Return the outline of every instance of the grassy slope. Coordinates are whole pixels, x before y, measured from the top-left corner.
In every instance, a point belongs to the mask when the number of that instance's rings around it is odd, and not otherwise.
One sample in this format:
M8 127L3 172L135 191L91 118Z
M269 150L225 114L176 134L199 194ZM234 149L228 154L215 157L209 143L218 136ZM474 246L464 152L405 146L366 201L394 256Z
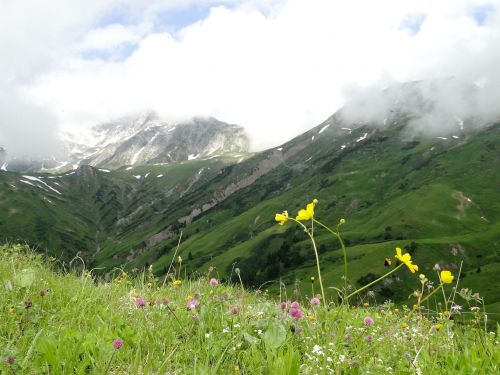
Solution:
M355 374L367 372L409 374L414 372L452 374L484 374L497 373L500 354L497 335L467 324L469 315L455 316L453 321L434 313L421 319L414 315L409 319L404 317L409 311L397 311L389 304L345 310L339 306L328 309L310 306L307 300L299 300L304 317L296 321L287 313L282 317L279 301L258 293L245 291L242 296L239 286L221 284L216 287L210 286L208 272L197 279L185 280L177 287L145 272L136 278L119 277L108 283L97 282L86 270L67 274L54 271L55 265L19 246L2 245L0 249L0 284L5 287L0 304L0 373L104 374L109 366L109 374L157 374L162 373L185 374L299 374L330 373ZM196 298L201 303L197 309L186 310L186 300ZM139 296L153 304L138 309L135 298ZM123 347L116 352L111 342L117 338L123 339ZM374 320L373 325L368 326L362 323L368 315ZM153 302L168 299L168 306ZM32 307L25 309L25 301L31 301ZM438 332L434 326L437 322L442 325ZM233 307L239 308L235 314L230 313ZM400 327L404 321L408 328ZM7 365L7 358L14 363ZM415 276L413 282L419 284Z

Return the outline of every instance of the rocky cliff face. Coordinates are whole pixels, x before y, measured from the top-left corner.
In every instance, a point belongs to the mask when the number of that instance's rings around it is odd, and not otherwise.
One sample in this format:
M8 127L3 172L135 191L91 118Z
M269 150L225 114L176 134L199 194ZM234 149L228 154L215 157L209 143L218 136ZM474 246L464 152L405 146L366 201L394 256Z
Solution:
M127 118L93 127L91 137L92 141L86 144L69 133L65 135L69 151L69 160L64 166L90 165L102 168L116 168L126 165L168 163L209 157L229 152L247 152L249 145L249 141L242 127L225 123L212 118L197 118L181 123L169 123L161 121L153 112L148 114L132 118Z

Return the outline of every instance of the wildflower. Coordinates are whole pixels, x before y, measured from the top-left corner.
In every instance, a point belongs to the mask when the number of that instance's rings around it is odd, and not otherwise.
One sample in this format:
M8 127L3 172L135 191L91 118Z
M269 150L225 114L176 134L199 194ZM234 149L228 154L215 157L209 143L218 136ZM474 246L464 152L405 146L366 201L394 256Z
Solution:
M117 350L121 349L123 345L123 340L119 338L115 339L114 339L112 343L114 348Z
M215 278L211 278L209 283L210 283L211 286L214 287L218 285L219 283L219 281Z
M14 365L15 361L14 357L12 356L8 356L5 360L6 363L10 366Z
M300 308L300 307L296 306L298 307L293 307L289 310L289 314L296 320L297 320L303 317L303 314Z
M313 218L314 214L314 208L317 203L317 199L314 199L312 203L307 204L306 209L300 209L296 217L296 220L301 221L309 220Z
M365 340L369 343L371 343L373 341L373 337L371 335L367 335L369 336L366 336Z
M287 303L283 302L281 302L280 305L281 309L284 310L286 309L287 305Z
M444 270L442 271L441 271L440 275L442 283L447 284L451 284L454 278L450 271Z
M191 309L195 309L199 306L200 302L198 300L194 299L187 301L187 308L191 310Z
M458 305L453 305L452 304L451 309L452 312L460 314L460 313L462 309L462 307Z
M448 317L450 316L450 312L446 310L446 311L443 312L443 316Z
M316 306L320 304L320 299L318 297L314 297L310 300L310 304L313 306Z
M437 332L438 331L441 329L442 325L440 323L436 323L438 324L435 324L435 328Z
M145 301L145 300L141 298L137 298L135 302L137 307L139 308L143 308L145 305L146 307L147 301Z
M322 346L316 345L315 344L312 350L312 353L318 355L322 355L324 354L321 347Z
M136 299L140 297L138 293L137 292L133 292L132 295L132 297Z
M316 319L314 315L310 314L308 317L309 321L315 321Z
M276 220L279 224L280 225L284 225L288 220L289 216L287 211L286 210L281 214L276 214L275 217L275 222Z
M148 288L152 288L152 283L150 282L148 282L147 286Z
M369 307L369 303L368 302L364 302L366 303L363 303L363 305L365 308Z
M403 324L402 322L400 326L402 326L400 327L404 329L408 327L408 326L406 322L403 322Z
M419 277L420 280L422 284L425 284L428 280L424 274L420 274Z
M168 305L169 304L169 300L165 298L164 298L162 302L163 305Z
M31 308L33 304L32 301L28 301L30 300L26 301L25 300L24 305L25 309L27 309Z
M389 267L392 265L392 259L388 257L386 257L384 261L384 266Z
M44 297L46 293L45 290L41 290L39 293L39 296L43 298Z
M402 254L402 251L400 247L396 248L396 258L406 265L412 273L415 273L419 269L417 265L412 264L411 255L408 253Z
M394 311L395 313L399 313L399 309L397 308L395 308Z
M313 277L312 275L310 278L311 283L314 283L315 279L314 275Z
M295 301L291 303L291 308L300 308L300 306L298 302L296 301Z
M374 322L372 318L368 316L364 318L363 322L366 326L370 326L373 325Z
M434 270L439 271L440 269L440 265L436 263L433 268Z
M233 306L231 309L231 313L232 315L236 315L239 311L239 308L237 306Z
M178 286L182 284L182 281L179 279L177 279L173 281L173 285L176 286Z
M342 225L346 223L346 220L343 218L342 218L339 220L339 224Z

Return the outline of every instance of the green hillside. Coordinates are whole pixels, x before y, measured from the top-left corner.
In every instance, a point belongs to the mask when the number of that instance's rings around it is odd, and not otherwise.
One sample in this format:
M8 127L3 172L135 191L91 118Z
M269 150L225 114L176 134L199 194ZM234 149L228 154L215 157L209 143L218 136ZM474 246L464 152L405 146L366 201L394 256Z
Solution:
M350 267L349 279L353 286L384 272L384 257L393 256L396 245L411 250L416 263L425 264L420 271L430 274L433 264L438 263L457 272L462 262L462 286L481 292L491 309L500 312L500 282L494 277L500 266L500 192L500 124L493 124L481 130L459 131L446 139L413 135L404 116L395 116L387 127L343 123L336 114L323 123L280 147L252 155L229 155L225 157L166 165L147 165L108 172L88 167L63 175L35 174L52 188L10 172L0 172L0 239L15 240L23 239L43 250L70 260L78 253L103 274L119 265L131 270L151 265L157 275L164 274L171 261L182 230L182 238L178 254L184 259L185 273L201 272L214 265L223 278L235 277L230 271L237 266L245 283L257 287L274 279L264 287L278 291L278 280L282 280L290 290L310 291L309 277L315 274L314 258L305 234L291 224L281 227L274 222L274 214L286 209L293 215L315 197L320 201L315 213L322 222L333 224L343 217L347 220L343 235L346 241ZM320 230L316 230L326 286L340 286L342 272L342 255L338 243ZM407 301L407 278L394 279L392 284L375 290L377 300Z

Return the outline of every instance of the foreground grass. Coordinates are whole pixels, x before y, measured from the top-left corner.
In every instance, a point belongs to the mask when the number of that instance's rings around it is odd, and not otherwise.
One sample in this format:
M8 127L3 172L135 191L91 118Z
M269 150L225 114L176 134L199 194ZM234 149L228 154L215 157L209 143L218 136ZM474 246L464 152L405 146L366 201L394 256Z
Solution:
M154 278L148 271L133 279L117 271L117 277L111 283L97 282L88 271L68 273L56 272L54 263L19 246L0 246L0 278L2 294L0 301L0 373L5 374L233 374L280 374L353 373L493 374L499 371L500 355L497 333L486 331L482 325L469 324L438 315L425 317L403 309L399 310L389 303L377 306L332 307L328 309L299 300L300 307L294 308L262 293L249 292L238 286L209 283L215 275L208 274L196 280L183 280L180 286ZM118 345L115 339L123 340L123 346Z

